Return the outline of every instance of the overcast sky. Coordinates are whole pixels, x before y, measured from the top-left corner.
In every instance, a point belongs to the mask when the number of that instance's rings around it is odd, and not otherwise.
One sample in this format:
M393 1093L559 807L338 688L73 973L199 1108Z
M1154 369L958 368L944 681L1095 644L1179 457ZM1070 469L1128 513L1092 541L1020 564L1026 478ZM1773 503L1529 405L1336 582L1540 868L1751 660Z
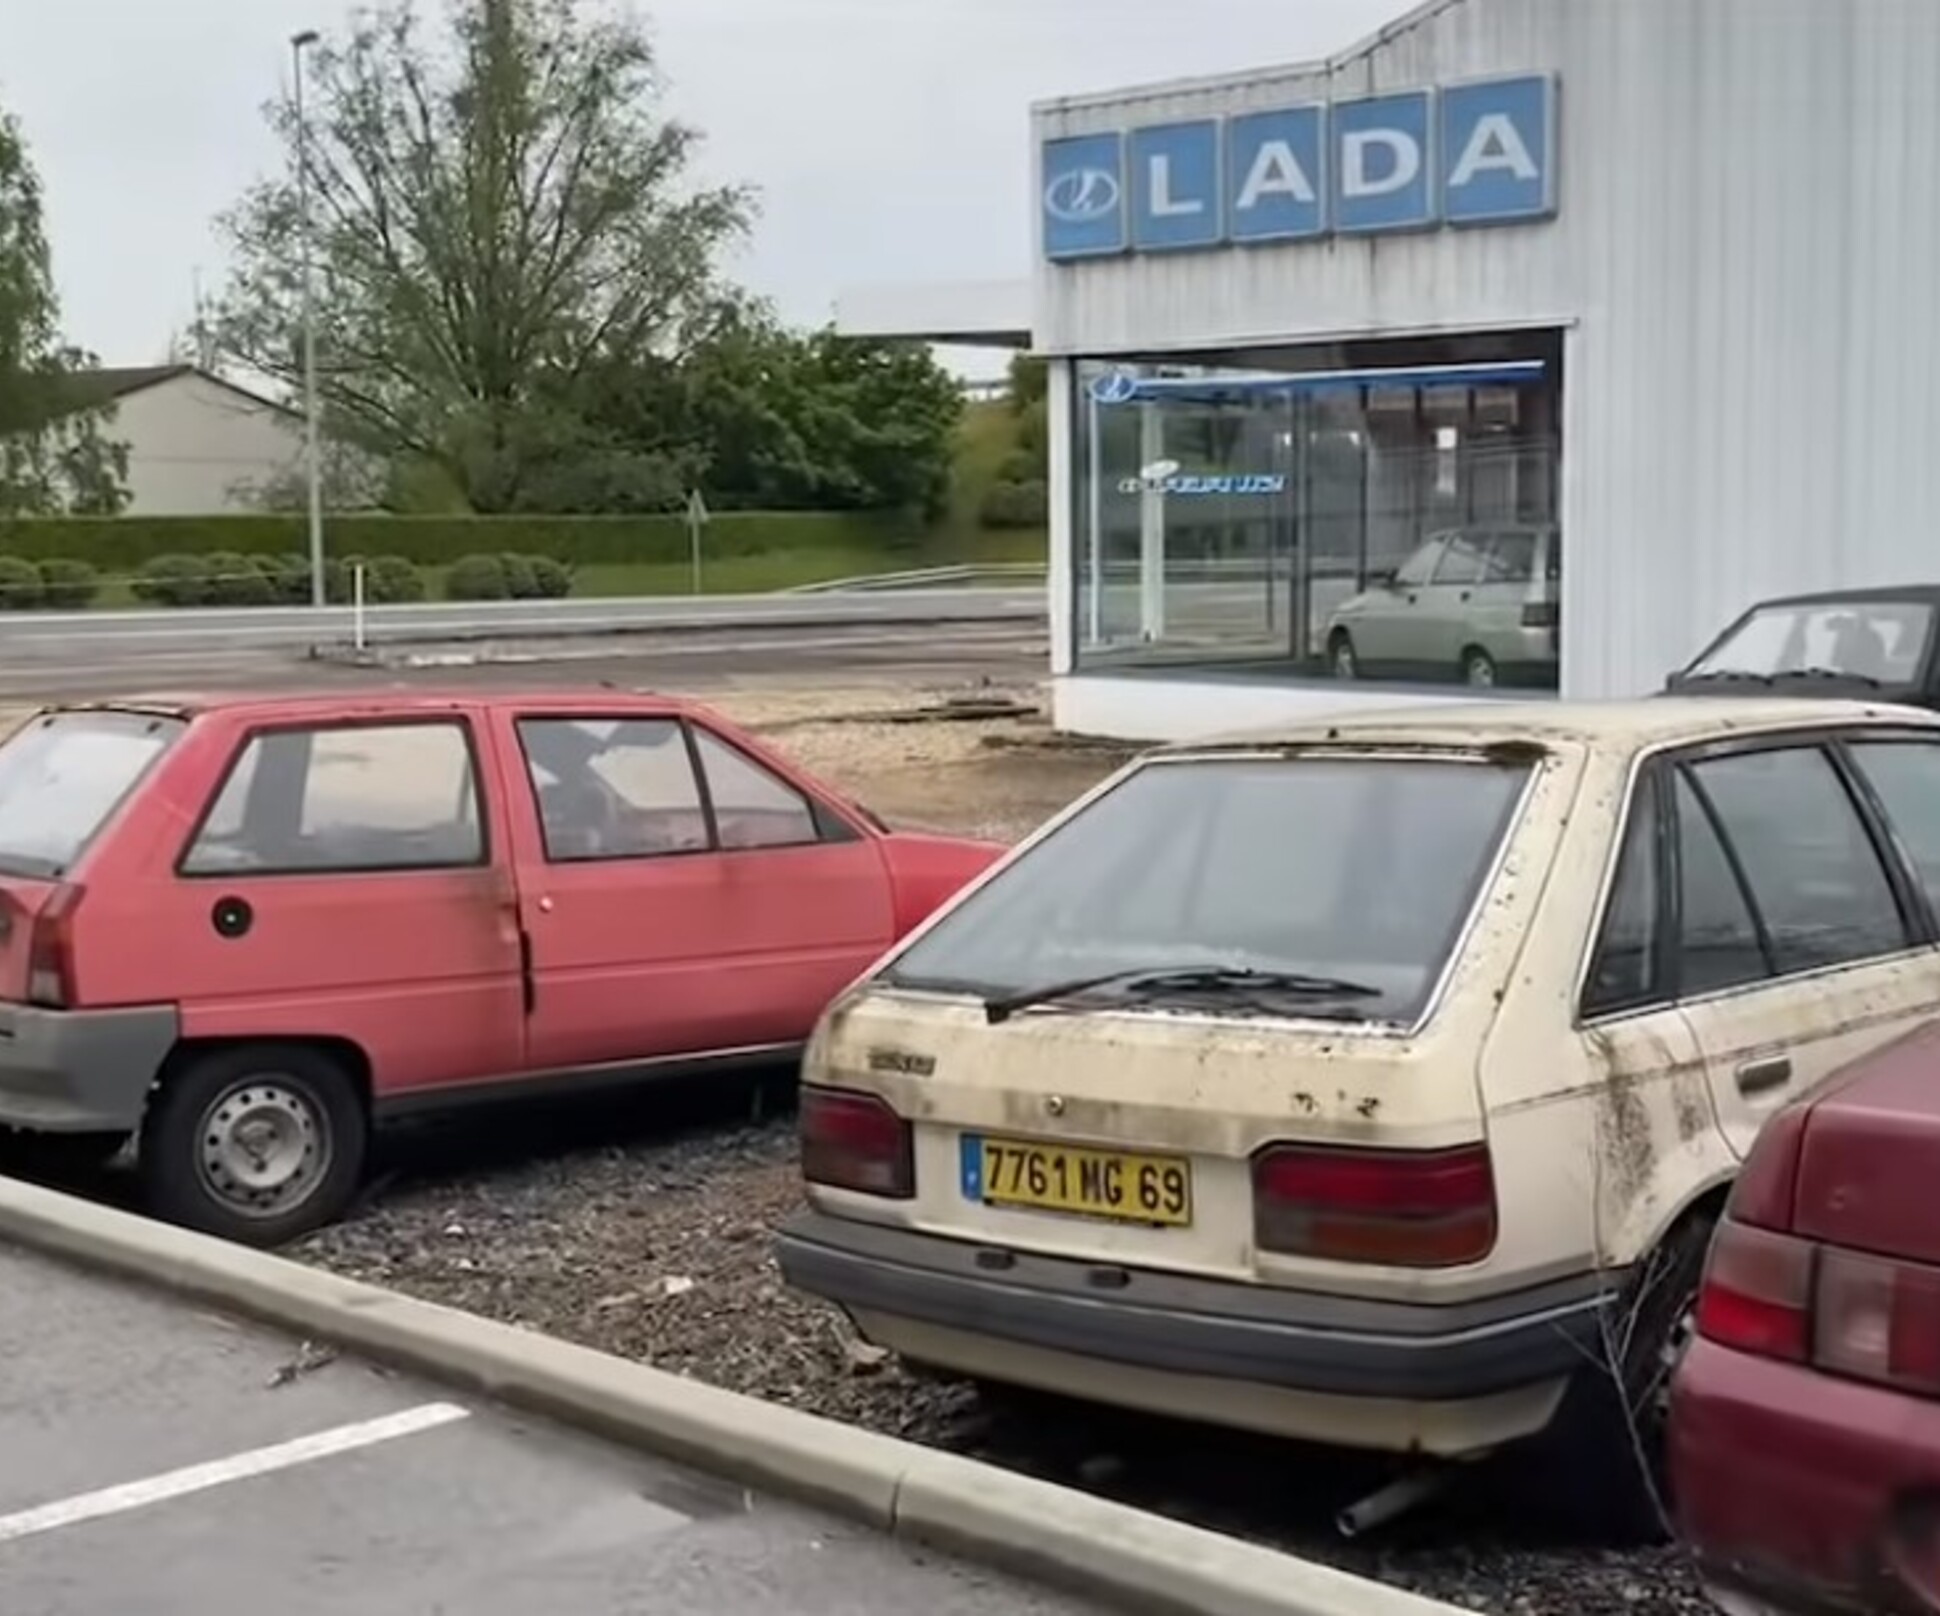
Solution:
M706 177L748 181L760 190L762 215L737 273L797 322L822 322L841 289L861 283L1021 277L1028 272L1031 197L1027 107L1036 99L1158 79L1302 60L1344 49L1405 9L1407 0L641 0L657 39L671 111L704 129ZM18 115L46 187L48 220L69 337L114 364L154 363L191 312L195 274L213 290L223 269L212 220L252 179L280 162L258 110L288 71L288 34L307 25L335 33L356 7L347 0L0 0L0 105Z

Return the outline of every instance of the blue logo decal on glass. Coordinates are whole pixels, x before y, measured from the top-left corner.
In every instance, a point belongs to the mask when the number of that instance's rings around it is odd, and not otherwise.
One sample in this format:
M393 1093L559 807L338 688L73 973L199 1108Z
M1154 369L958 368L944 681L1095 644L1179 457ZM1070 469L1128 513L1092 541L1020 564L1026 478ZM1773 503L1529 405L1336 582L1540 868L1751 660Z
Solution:
M1045 257L1055 260L1118 253L1127 247L1122 135L1114 133L1063 138L1044 142L1041 157L1041 206Z
M1228 126L1227 186L1229 229L1233 240L1243 242L1303 239L1321 234L1327 225L1326 111L1317 105L1235 116Z
M1344 234L1419 229L1433 223L1435 203L1432 94L1425 90L1336 104L1333 110L1333 136L1330 148L1332 217L1336 230Z
M1224 225L1220 175L1221 128L1217 119L1135 129L1130 136L1132 244L1143 251L1210 246L1223 239Z
M1439 144L1443 217L1451 224L1506 222L1547 217L1554 212L1554 80L1545 75L1452 85L1441 92Z

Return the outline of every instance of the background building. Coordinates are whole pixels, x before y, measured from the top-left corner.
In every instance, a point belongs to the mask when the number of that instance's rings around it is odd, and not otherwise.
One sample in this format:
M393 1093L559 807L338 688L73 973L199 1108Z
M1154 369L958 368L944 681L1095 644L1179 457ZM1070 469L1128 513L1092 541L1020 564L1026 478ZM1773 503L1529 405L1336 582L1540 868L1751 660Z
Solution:
M1940 316L1928 286L1940 241L1940 6L1920 0L1434 0L1328 62L1047 104L1033 112L1040 185L1030 337L1053 362L1051 601L1057 719L1069 729L1160 738L1346 702L1462 695L1461 684L1596 696L1645 692L1760 593L1932 577ZM972 319L933 318L961 341Z

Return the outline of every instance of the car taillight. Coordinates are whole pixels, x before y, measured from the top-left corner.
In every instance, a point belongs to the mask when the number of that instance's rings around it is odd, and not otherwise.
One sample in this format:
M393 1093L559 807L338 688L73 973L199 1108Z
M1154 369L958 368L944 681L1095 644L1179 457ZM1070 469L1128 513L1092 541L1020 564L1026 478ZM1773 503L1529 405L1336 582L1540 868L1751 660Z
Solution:
M1527 602L1522 606L1521 621L1523 626L1529 628L1556 628L1559 622L1559 608L1557 602L1546 601L1542 602Z
M1252 1172L1256 1248L1266 1252L1357 1263L1417 1268L1451 1267L1481 1260L1493 1249L1497 1234L1497 1211L1491 1161L1485 1145L1438 1151L1383 1151L1325 1147L1270 1146L1254 1158Z
M1928 1394L1940 1394L1940 1271L1830 1248L1821 1252L1814 1298L1813 1362L1832 1372Z
M75 1000L74 971L73 920L85 890L76 884L58 885L36 915L29 935L26 996L29 1003L52 1008L70 1007Z
M1706 1339L1754 1356L1805 1363L1829 1373L1931 1395L1940 1395L1940 1268L1894 1261L1758 1228L1729 1217L1720 1224L1710 1253L1696 1316L1697 1331Z
M1803 1362L1808 1356L1811 1334L1811 1298L1814 1249L1810 1243L1727 1218L1719 1224L1707 1261L1696 1312L1696 1329L1706 1339L1757 1356Z
M806 1086L801 1090L799 1122L803 1174L809 1183L894 1199L910 1199L914 1193L913 1141L910 1126L882 1098L858 1092Z

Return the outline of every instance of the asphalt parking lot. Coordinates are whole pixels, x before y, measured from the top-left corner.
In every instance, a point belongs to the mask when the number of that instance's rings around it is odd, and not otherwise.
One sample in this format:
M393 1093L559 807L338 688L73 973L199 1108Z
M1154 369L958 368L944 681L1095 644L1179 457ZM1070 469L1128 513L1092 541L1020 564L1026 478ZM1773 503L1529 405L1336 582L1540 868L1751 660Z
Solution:
M1098 1616L1096 1609L713 1480L426 1384L0 1246L0 1611L47 1616L175 1616L271 1607L281 1616L526 1616L556 1612L585 1616L797 1616L825 1612L856 1616Z

